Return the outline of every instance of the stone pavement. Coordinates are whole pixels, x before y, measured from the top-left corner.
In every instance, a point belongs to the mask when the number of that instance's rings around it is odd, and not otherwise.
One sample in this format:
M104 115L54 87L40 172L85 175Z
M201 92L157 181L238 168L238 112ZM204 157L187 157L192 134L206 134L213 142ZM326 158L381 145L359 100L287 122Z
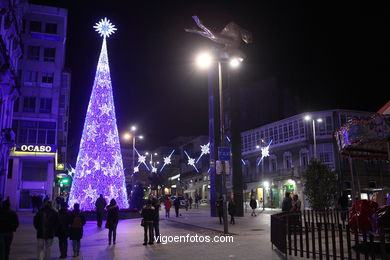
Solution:
M234 243L189 243L181 242L143 246L143 229L140 225L140 219L120 220L117 231L117 245L108 247L107 238L108 229L98 229L95 221L88 221L84 230L84 236L81 242L81 252L79 257L72 258L71 242L69 242L68 259L132 259L159 260L184 259L188 260L195 259L259 259L284 259L277 251L271 249L270 236L270 215L278 211L266 209L265 211L259 212L257 217L250 217L249 209L245 217L236 217L236 225L229 225L229 230L233 235ZM178 218L174 217L174 210L171 210L171 219L165 219L164 210L161 210L160 231L163 235L197 235L219 236L223 231L223 225L219 224L218 218L211 218L207 207L203 206L199 209L192 209L188 211L181 209L182 216ZM12 246L10 259L21 260L36 259L36 244L35 231L32 224L33 215L29 213L19 213L21 225L15 234ZM55 237L52 250L52 259L58 259L59 255L58 241Z

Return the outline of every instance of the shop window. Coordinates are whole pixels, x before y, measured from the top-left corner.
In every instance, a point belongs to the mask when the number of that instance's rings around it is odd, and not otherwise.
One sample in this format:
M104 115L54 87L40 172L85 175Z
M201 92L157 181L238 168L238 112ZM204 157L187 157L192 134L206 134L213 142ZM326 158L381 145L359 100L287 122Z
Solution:
M53 23L46 23L45 26L45 33L52 34L57 34L57 24Z
M27 55L27 59L31 60L35 60L37 61L39 60L40 52L40 47L38 46L28 46Z
M54 48L44 48L44 61L49 62L54 62L55 60L55 55L56 49Z
M42 32L42 23L38 21L30 21L30 32Z
M24 97L23 100L23 112L35 112L36 98L34 97Z
M24 163L23 161L22 172L22 181L46 181L47 179L47 163L41 162L31 162L25 161Z

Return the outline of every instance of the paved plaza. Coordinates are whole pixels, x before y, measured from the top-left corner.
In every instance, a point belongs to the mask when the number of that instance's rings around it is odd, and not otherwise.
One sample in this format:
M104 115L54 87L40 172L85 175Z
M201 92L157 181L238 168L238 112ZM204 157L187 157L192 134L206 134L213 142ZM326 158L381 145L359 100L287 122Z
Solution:
M242 217L236 218L236 225L229 225L229 232L233 233L234 243L172 243L143 246L143 229L140 225L140 219L122 220L118 224L117 244L113 246L108 246L107 239L108 229L98 229L95 221L88 221L84 229L84 236L81 242L81 252L79 257L73 258L71 245L69 241L68 259L155 259L161 260L166 259L206 259L210 260L215 259L283 259L277 251L271 249L270 236L270 215L279 211L269 210L259 211L257 217L251 217L249 211ZM219 224L218 218L209 218L209 209L204 205L201 209L181 210L182 217L177 218L173 216L169 219L165 219L163 210L161 210L160 231L162 235L197 235L219 236L223 231L223 225ZM19 260L36 259L36 244L35 231L32 224L33 213L18 213L21 224L15 235L10 258ZM52 259L59 259L58 239L55 237L52 250ZM175 211L171 210L171 217Z

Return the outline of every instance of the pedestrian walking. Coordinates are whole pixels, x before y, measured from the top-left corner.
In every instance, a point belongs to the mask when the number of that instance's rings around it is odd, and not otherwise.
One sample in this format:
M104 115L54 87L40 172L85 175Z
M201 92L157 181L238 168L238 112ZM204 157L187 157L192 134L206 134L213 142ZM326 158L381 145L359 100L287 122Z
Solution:
M231 217L230 224L235 224L235 220L234 217L236 213L236 204L233 197L229 201L228 208L228 212Z
M80 245L81 247L80 240L82 239L83 235L83 227L86 223L86 221L85 216L81 213L80 209L80 205L76 202L73 207L74 207L74 209L71 214L70 238L72 241L72 245L74 256L75 257L79 256L80 250Z
M285 198L283 199L282 206L282 212L290 212L292 207L292 200L290 196L290 192L286 192L285 194Z
M348 197L346 193L347 192L343 192L342 196L338 199L338 204L341 211L341 217L343 224L343 226L345 222L347 217L348 211Z
M109 229L108 236L109 245L111 245L111 242L113 242L113 244L116 244L116 231L119 219L119 208L117 204L115 199L111 199L110 203L107 207L107 218L106 225L105 227Z
M189 200L189 208L192 209L192 205L193 201L192 196L190 196L188 202Z
M59 211L63 202L64 202L64 198L63 197L59 195L60 196L57 196L55 200L56 204L56 208L58 212Z
M197 209L199 205L198 206L199 202L199 197L196 193L195 198L195 208Z
M0 208L0 259L9 260L9 258L10 250L13 238L13 234L19 226L19 222L18 217L16 213L10 209L10 204L9 200L6 200L1 203L2 204Z
M168 218L170 217L170 213L171 203L170 199L167 197L165 203L164 202L165 208L165 213L166 211L165 217Z
M143 208L141 212L142 220L141 224L144 228L144 241L143 245L147 246L148 242L148 238L149 240L149 244L153 244L153 221L155 217L155 210L152 204L151 200L147 200L146 204Z
M43 204L45 204L45 202L50 200L49 196L47 195L46 194L43 200Z
M37 247L38 251L38 260L49 260L51 256L51 249L55 233L58 227L58 214L52 207L52 202L48 199L44 204L43 208L38 211L34 217L34 226L37 232L37 237L38 243Z
M252 209L252 211L251 216L255 216L255 217L257 216L255 211L257 207L257 201L255 200L255 196L252 195L251 198L250 202L250 206Z
M222 224L223 218L223 198L221 194L219 198L216 202L216 207L219 219L220 224Z
M99 197L96 201L95 203L96 211L97 221L97 225L100 229L101 228L103 219L104 211L107 205L107 203L102 194L101 193Z
M188 211L189 205L189 203L188 196L186 197L184 203L185 201L185 207L186 211Z
M57 238L58 236L60 253L60 258L66 258L67 256L68 242L69 232L70 234L71 215L70 211L68 209L68 205L66 202L62 202L61 207L61 208L58 213L59 218L59 222L58 227L56 233Z
M160 205L160 201L155 198L152 200L152 204L155 209L155 211L153 223L155 237L157 238L157 243L160 243L160 237L159 239L160 234L159 229L159 219L160 221L159 215Z
M176 217L179 217L179 213L180 201L178 197L177 196L174 200L173 204L174 204L175 211L176 215Z

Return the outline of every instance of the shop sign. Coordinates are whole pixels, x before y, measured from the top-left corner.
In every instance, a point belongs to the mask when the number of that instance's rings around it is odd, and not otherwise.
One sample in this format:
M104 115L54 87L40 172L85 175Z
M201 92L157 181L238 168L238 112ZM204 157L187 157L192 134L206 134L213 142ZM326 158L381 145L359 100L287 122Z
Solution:
M55 153L56 151L56 146L54 145L31 145L21 144L23 145L18 145L15 147L15 151L24 152L33 152L50 153Z

